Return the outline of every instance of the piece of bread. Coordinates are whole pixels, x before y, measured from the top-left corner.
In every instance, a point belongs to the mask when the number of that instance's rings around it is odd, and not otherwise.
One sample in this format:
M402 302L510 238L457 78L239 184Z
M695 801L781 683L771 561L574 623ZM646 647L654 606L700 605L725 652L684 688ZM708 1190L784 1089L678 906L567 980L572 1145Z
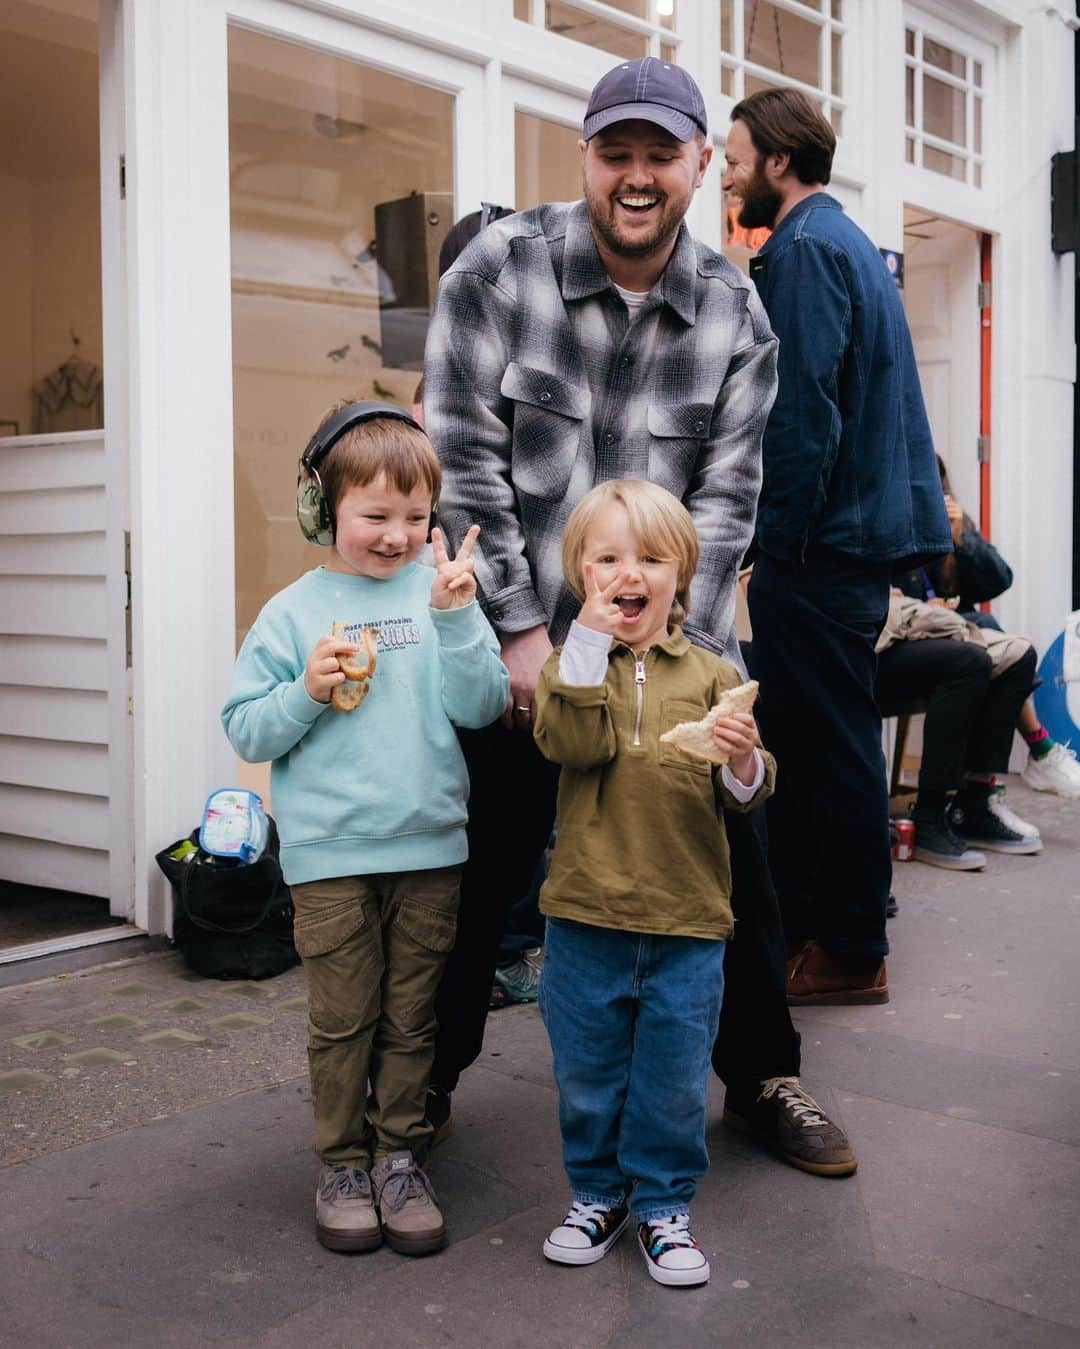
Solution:
M376 629L364 628L361 634L358 651L351 656L343 655L338 657L339 666L346 677L346 681L335 686L331 693L331 703L338 711L352 711L364 701L370 689L370 681L375 672L377 661L376 656L378 633ZM347 627L346 623L340 620L333 620L331 634L335 638L344 637Z
M334 686L331 692L331 704L337 711L350 712L358 708L370 692L370 681L353 681L347 679L341 683Z
M751 680L743 684L723 692L718 701L700 721L680 723L660 736L661 741L675 745L680 750L718 765L727 764L729 756L718 748L713 738L713 728L718 718L727 717L739 712L752 712L759 686L757 681Z

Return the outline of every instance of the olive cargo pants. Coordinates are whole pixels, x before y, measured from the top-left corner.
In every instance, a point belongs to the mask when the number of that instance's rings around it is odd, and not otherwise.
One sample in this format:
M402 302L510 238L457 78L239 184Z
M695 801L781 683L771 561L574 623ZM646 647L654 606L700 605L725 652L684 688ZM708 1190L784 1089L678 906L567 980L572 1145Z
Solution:
M408 1148L421 1163L430 1149L431 1127L425 1120L426 1092L434 1050L436 1027L434 1001L445 962L453 945L460 888L461 866L429 870L336 878L294 885L295 941L307 978L309 1009L308 1053L315 1123L315 1150L322 1163L370 1168L376 1154Z

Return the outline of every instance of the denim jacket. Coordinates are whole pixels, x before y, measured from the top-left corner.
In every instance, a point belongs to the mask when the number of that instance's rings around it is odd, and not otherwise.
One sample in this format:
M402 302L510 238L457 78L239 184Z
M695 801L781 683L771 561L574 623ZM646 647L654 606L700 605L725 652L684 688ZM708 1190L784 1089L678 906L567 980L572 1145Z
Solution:
M778 392L763 439L764 479L758 511L757 541L762 550L784 560L802 559L810 545L830 547L874 562L912 563L951 551L951 537L910 336L900 295L876 247L830 195L816 192L786 214L750 268L779 344Z

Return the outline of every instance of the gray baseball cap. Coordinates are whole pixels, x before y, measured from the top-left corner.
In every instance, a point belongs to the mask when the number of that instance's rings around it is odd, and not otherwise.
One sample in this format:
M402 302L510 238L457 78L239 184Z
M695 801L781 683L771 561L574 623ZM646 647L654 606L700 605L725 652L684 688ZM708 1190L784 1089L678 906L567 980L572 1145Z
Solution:
M646 57L621 64L608 72L598 81L591 94L583 125L583 136L586 141L613 123L630 120L645 120L655 123L683 142L691 141L698 131L707 134L707 116L702 94L694 79L682 68L653 57Z

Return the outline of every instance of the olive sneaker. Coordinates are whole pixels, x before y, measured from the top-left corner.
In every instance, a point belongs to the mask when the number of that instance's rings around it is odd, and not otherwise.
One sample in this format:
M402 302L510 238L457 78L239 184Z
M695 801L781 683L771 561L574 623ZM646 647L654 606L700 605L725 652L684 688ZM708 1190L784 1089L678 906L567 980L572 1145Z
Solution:
M371 1171L371 1180L385 1238L392 1249L405 1254L422 1255L438 1250L445 1244L445 1226L430 1181L408 1150L399 1150L387 1154L376 1161Z
M373 1250L381 1244L382 1234L373 1199L371 1182L366 1171L345 1165L323 1165L320 1175L316 1195L316 1230L318 1239L323 1246L333 1251L358 1252Z
M758 1138L783 1160L800 1169L815 1175L840 1177L854 1174L858 1161L843 1130L829 1118L817 1103L800 1085L797 1077L777 1077L762 1081L760 1093L741 1096L729 1089L725 1097L723 1121L726 1126Z
M656 1282L668 1286L691 1286L705 1284L710 1278L709 1263L690 1231L688 1212L674 1213L668 1218L658 1218L638 1224L638 1239L650 1275Z
M543 1245L543 1256L554 1262L573 1265L593 1264L603 1258L625 1230L629 1219L627 1207L609 1207L601 1204L585 1203L574 1200L561 1225L552 1230Z

